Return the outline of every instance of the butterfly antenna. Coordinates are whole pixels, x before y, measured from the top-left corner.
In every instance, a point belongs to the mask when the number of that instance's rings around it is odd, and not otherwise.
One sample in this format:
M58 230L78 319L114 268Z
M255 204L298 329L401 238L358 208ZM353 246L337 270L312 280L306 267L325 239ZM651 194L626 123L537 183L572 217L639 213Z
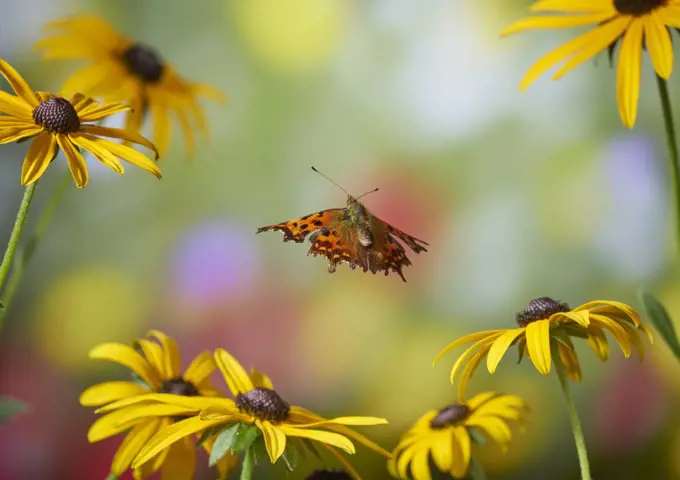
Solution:
M380 188L376 188L372 190L365 193L358 197L357 198L356 200L358 200L367 195L373 193L377 192L379 189Z
M312 170L317 173L319 174L335 185L339 188L349 196L353 196L347 192L344 188L327 176L318 170L313 166L311 166Z

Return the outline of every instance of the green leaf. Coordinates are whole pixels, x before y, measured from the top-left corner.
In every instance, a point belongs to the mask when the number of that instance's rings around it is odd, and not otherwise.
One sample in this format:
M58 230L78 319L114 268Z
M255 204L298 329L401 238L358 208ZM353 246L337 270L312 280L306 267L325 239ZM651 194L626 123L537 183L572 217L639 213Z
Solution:
M115 474L111 473L106 477L106 480L117 480L118 478Z
M300 438L301 441L305 448L309 451L311 451L314 456L320 461L322 461L322 458L313 442L308 438Z
M474 428L468 428L468 431L471 438L473 442L480 446L484 446L487 442L487 439L478 429Z
M238 431L235 439L233 444L231 448L232 452L235 454L250 448L253 443L260 435L260 431L258 427L252 424L246 424L240 423L241 427Z
M229 449L231 449L237 435L238 430L242 424L240 423L235 423L222 431L216 438L209 459L209 464L212 468L220 459L222 459Z
M260 461L268 459L268 453L266 449L266 445L262 436L258 436L249 449L253 452L254 461L255 465L259 465Z
M219 426L212 426L203 431L203 432L196 443L196 447L197 449L201 447L205 441L206 441L211 437L215 435L220 431L221 431L221 427Z
M282 457L287 468L291 473L296 468L298 461L298 453L297 448L293 445L288 444L285 449L283 453Z
M5 310L5 306L3 302L1 300L0 302L0 312Z
M252 448L246 449L242 465L241 473L240 478L242 480L251 480L252 478L254 467L254 453Z
M638 294L641 301L651 321L659 333L667 344L678 360L680 360L680 345L675 328L667 311L661 302L652 294L641 290Z
M0 397L0 425L4 423L13 417L24 412L28 409L28 405L22 401L8 397Z

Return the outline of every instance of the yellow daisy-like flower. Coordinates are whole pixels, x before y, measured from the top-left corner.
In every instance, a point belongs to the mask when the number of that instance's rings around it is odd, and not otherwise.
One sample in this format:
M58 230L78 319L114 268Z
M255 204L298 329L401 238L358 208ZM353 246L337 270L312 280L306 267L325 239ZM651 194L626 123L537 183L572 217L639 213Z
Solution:
M605 332L609 331L619 345L625 357L630 357L633 347L642 360L644 353L644 347L640 337L643 332L653 342L650 330L640 323L639 317L632 307L618 302L594 300L571 310L565 302L559 302L547 297L532 300L526 309L516 315L518 328L492 330L471 334L458 339L444 348L436 358L435 363L454 348L470 342L474 342L457 360L451 371L451 382L460 372L459 387L459 398L463 398L467 382L483 359L487 358L487 369L492 375L507 351L514 344L518 345L520 361L526 353L540 374L548 375L551 370L553 349L557 351L570 379L580 382L581 372L579 361L571 341L572 337L586 338L593 351L603 361L608 358L609 346Z
M81 394L80 403L85 406L100 406L125 401L130 403L119 408L106 408L106 414L95 421L88 432L88 441L96 442L121 433L127 432L112 462L111 474L118 477L127 471L135 457L153 435L165 427L174 423L192 410L184 407L150 402L134 402L145 398L152 391L171 397L179 397L198 402L205 397L217 397L221 393L212 387L209 377L216 367L212 354L207 351L197 355L182 375L180 367L180 353L175 341L159 331L150 331L149 336L155 340L141 339L136 340L137 349L118 343L107 343L96 346L90 353L90 358L113 361L130 369L140 381L111 381L92 386ZM160 470L162 477L180 480L193 478L195 469L195 443L186 438L172 446L158 451L158 456L134 471L135 479L143 479ZM217 465L223 479L236 465L236 458L228 455ZM203 442L203 447L210 453L213 441Z
M669 28L680 28L680 0L540 0L528 7L531 12L555 12L563 15L536 16L521 20L508 27L503 33L505 35L531 29L551 29L595 25L593 29L561 46L538 60L530 69L521 82L520 89L524 90L541 75L564 60L562 67L554 74L553 79L559 78L600 52L614 46L618 40L622 38L621 47L618 56L617 79L617 100L622 121L629 129L635 125L640 86L641 60L643 48L649 52L654 69L661 78L669 79L673 66L673 50Z
M172 133L171 116L175 116L185 137L187 152L192 155L196 146L194 132L197 127L207 138L208 129L205 116L198 100L200 96L225 101L223 95L212 87L184 79L152 49L120 34L108 23L98 17L78 17L49 23L46 28L55 34L38 42L34 48L42 50L44 59L65 59L88 60L90 64L74 73L67 81L63 89L68 92L81 92L117 101L125 101L133 106L126 120L126 129L138 133L148 112L153 122L153 140L162 156L167 151Z
M308 439L318 443L336 457L355 478L360 478L347 461L335 448L341 449L349 453L355 453L354 440L382 455L389 457L389 453L371 440L348 427L387 424L386 419L371 417L342 417L327 419L301 407L288 405L275 390L270 379L262 373L254 371L249 376L240 363L225 350L219 349L214 353L215 360L235 400L224 398L206 398L197 403L194 399L156 394L140 399L121 400L99 410L103 411L125 407L137 402L157 401L188 410L182 414L194 416L165 427L149 440L134 461L133 466L141 468L160 453L187 437L210 428L214 429L239 423L256 426L262 437L271 462L276 462L284 453L288 438Z
M448 406L438 411L432 410L423 415L402 437L388 462L388 469L395 478L419 480L431 480L430 455L439 470L456 478L464 478L468 475L471 459L471 447L474 436L470 432L472 428L496 443L505 451L513 436L508 421L522 421L522 415L527 408L525 402L517 396L487 392L476 395L468 401Z
M133 132L83 123L100 120L117 113L129 110L128 106L117 103L100 104L88 97L77 93L68 100L49 93L33 91L21 75L5 61L0 58L0 72L10 84L17 96L0 91L0 145L24 140L35 137L24 160L21 176L22 184L27 185L36 182L43 174L60 149L64 152L77 187L82 188L88 183L88 169L79 148L89 151L103 163L118 173L123 175L123 167L117 157L152 173L161 179L161 171L153 161L134 149L100 137L120 139L142 145L153 151L158 159L156 147L145 138Z

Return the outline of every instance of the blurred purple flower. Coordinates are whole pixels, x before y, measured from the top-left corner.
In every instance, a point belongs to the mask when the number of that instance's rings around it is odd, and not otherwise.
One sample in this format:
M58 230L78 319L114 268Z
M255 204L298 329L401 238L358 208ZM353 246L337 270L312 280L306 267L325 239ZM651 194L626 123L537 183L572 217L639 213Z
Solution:
M607 147L603 155L602 176L606 183L604 189L611 201L609 213L599 222L594 241L599 254L616 273L639 279L655 275L663 268L667 235L667 217L669 197L667 193L671 181L665 173L665 158L659 154L650 138L636 133L627 133L613 139Z
M171 278L172 291L186 302L202 304L220 302L229 297L249 290L255 278L258 264L256 252L253 243L253 230L244 226L226 222L212 222L199 225L180 238L175 249Z

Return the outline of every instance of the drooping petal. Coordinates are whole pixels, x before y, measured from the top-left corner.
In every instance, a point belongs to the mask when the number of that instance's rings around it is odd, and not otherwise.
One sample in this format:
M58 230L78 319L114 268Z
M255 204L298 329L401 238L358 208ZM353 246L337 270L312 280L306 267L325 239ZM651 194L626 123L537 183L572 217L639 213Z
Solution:
M114 155L126 161L151 173L160 179L162 175L160 170L153 161L137 151L124 145L107 140L83 132L83 137L93 142L98 144L98 146L107 150Z
M161 480L192 480L196 469L195 446L190 438L185 437L171 445L166 460L161 469Z
M154 152L155 158L156 160L160 157L156 146L144 137L134 132L122 129L92 125L82 125L80 130L91 135L118 139L138 144L143 146ZM117 155L122 157L122 155Z
M161 379L166 380L172 378L171 373L167 372L164 365L163 352L160 345L155 342L145 339L139 339L135 341L135 345L138 346L144 356L154 369L158 372Z
M181 375L181 358L179 348L174 339L157 330L150 330L147 335L156 339L160 342L162 346L163 358L165 370L171 377L177 377Z
M0 128L0 145L5 144L17 142L39 134L43 131L42 127L37 126L29 127L22 126L15 128Z
M88 182L88 171L87 166L83 157L79 150L73 146L68 136L64 135L56 135L57 142L67 158L68 166L71 173L78 188L84 188Z
M538 320L527 325L526 330L526 338L529 354L533 364L540 373L544 375L549 375L551 368L551 359L550 324L549 320Z
M451 383L454 383L459 371L464 367L472 356L481 349L484 348L485 351L489 349L489 345L493 343L496 336L492 336L490 337L484 338L474 343L464 351L453 365L450 375L450 379Z
M575 351L560 343L557 344L557 345L560 358L565 368L568 378L576 382L580 382L582 378L582 375L579 361Z
M134 405L125 408L127 414L122 416L119 421L123 423L133 422L135 420L154 417L177 417L181 416L192 415L196 413L196 409L169 404L161 403L153 403L149 404L144 404Z
M168 448L163 450L150 461L133 471L134 480L143 480L149 477L158 471L159 471L165 461L170 449ZM159 431L173 423L172 419L162 418L160 421L158 429Z
M495 373L496 368L510 346L519 336L525 333L525 328L517 328L515 329L506 331L495 340L491 346L487 358L487 368L490 374Z
M254 388L253 382L243 367L233 356L223 349L216 349L214 355L216 363L223 375L228 387L234 396L241 394L246 393Z
M293 437L299 437L306 438L331 445L344 450L351 454L355 454L355 449L353 443L346 437L337 433L321 430L307 429L290 426L290 425L283 424L277 427L286 435Z
M624 35L618 57L617 82L617 101L622 122L629 128L633 128L636 119L640 87L642 43L643 37L643 22L639 21L632 21Z
M97 121L115 114L131 110L131 106L121 103L105 103L103 104L91 103L80 110L76 109L81 122Z
M472 410L475 410L479 408L483 405L492 400L501 394L494 392L484 392L479 394L478 394L473 397L466 402L467 406Z
M466 395L467 384L474 372L478 367L488 351L488 347L486 346L472 356L464 368L459 379L458 390L458 399L462 402Z
M598 357L601 361L606 361L608 357L609 347L607 339L604 333L601 329L597 328L589 328L588 331L588 343L592 350Z
M529 10L533 12L540 12L551 11L567 13L586 12L595 12L610 13L612 16L618 13L614 7L612 0L571 0L567 1L561 0L538 0L529 6Z
M582 310L580 311L561 312L551 316L551 320L554 319L555 323L563 317L570 320L583 327L586 328L590 325L589 310Z
M111 472L117 476L121 476L127 471L135 457L146 443L157 431L160 423L158 419L149 419L148 421L142 422L134 427L126 436L117 451L112 462Z
M603 12L585 15L530 17L522 19L512 24L502 31L501 36L505 36L524 31L534 29L545 29L568 28L598 24L611 18L613 14L606 12Z
M118 434L129 429L139 422L136 421L132 423L123 423L119 420L128 414L126 409L120 409L99 417L89 428L87 436L89 442L94 443Z
M170 119L169 117L170 113L164 104L156 103L152 103L150 107L151 117L153 121L153 140L157 147L160 154L165 155L167 152L170 142L172 129Z
M217 367L212 353L208 351L204 351L199 354L191 363L187 368L183 376L185 380L195 385L200 385L210 376Z
M512 433L506 421L500 418L492 416L474 416L469 418L465 423L469 426L479 428L498 444L504 450L511 439Z
M628 335L621 325L617 322L605 316L592 314L591 317L595 326L601 328L607 329L614 337L619 344L623 353L626 358L630 358L632 347Z
M262 432L268 454L272 463L274 463L278 460L285 450L286 444L286 436L280 428L271 424L270 422L257 419L256 424Z
M454 452L456 447L451 443L457 440L454 435L447 431L438 432L437 438L433 438L431 449L431 453L434 463L440 471L445 472L451 470L454 463L457 459L454 460Z
M229 411L236 410L235 405L233 400L226 398L203 397L195 396L191 397L164 393L151 393L123 399L122 399L104 406L96 410L96 413L102 413L141 403L152 403L152 402L169 404L183 407L198 412L207 408L214 407L220 408Z
M35 124L32 117L32 107L20 97L15 96L3 91L0 91L0 112L25 121Z
M427 449L420 449L415 451L414 452L411 461L410 465L412 474L414 480L432 480L431 474L429 466L429 453Z
M457 339L453 342L448 345L438 354L433 363L434 365L444 356L449 352L458 347L466 343L472 342L476 342L484 338L490 337L502 333L506 330L490 330L488 331L479 332L467 335Z
M142 385L133 382L119 381L111 381L98 384L87 388L80 396L79 400L81 405L86 406L98 406L129 397L143 394L149 392Z
M8 63L4 60L0 58L0 74L2 74L8 82L17 95L23 99L32 109L38 106L40 102L35 92L18 72Z
M454 450L453 459L454 460L451 468L451 472L455 478L463 478L467 475L469 467L471 454L471 439L465 427L457 426L453 428L454 441L452 442Z
M160 387L160 380L158 374L144 358L130 346L118 343L104 343L93 348L89 353L89 358L112 361L120 364L130 369L138 375L153 389Z
M648 15L643 17L645 36L645 44L649 52L655 70L659 76L665 79L669 78L672 72L673 66L673 48L669 32L658 12L653 11Z
M111 152L94 141L90 140L80 133L73 133L68 135L72 142L79 147L93 154L102 163L116 172L121 175L124 173L124 168L120 162Z
M34 183L40 178L56 155L56 145L55 136L47 132L42 132L33 141L26 155L22 168L21 179L23 185L28 185Z

